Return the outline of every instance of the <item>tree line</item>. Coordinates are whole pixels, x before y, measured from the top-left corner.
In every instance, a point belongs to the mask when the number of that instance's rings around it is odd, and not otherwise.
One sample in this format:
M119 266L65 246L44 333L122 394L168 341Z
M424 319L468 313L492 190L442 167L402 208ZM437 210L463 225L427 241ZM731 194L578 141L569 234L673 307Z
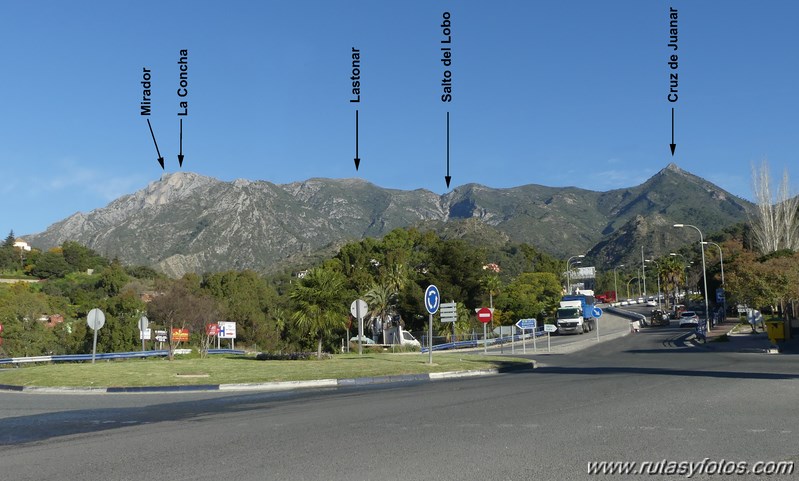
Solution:
M207 344L204 325L222 320L237 322L237 343L256 349L271 352L334 351L350 326L349 304L359 297L369 304L369 317L394 319L410 331L424 331L427 317L423 304L423 290L430 284L437 284L445 301L458 301L462 319L455 326L456 335L464 335L478 327L472 310L493 303L500 323L511 323L520 318L551 314L561 293L560 275L562 263L528 245L509 243L501 247L485 247L458 239L444 239L433 232L410 228L394 230L381 239L369 238L344 245L335 256L307 269L266 276L250 270L187 275L173 280L147 267L124 265L115 259L106 259L93 250L71 241L46 251L15 252L14 265L3 266L2 273L21 273L39 278L42 282L0 285L0 322L4 327L0 349L5 356L82 353L90 350L92 334L84 319L91 308L100 308L106 315L106 323L98 337L98 350L106 352L140 350L138 319L145 314L156 328L182 327L191 329L193 345ZM451 326L441 326L442 334L451 335Z

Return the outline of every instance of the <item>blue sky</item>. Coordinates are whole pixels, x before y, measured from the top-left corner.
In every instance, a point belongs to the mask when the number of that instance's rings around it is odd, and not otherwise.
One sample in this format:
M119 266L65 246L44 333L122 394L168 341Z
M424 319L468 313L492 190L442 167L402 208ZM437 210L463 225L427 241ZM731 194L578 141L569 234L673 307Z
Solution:
M184 123L184 170L227 180L242 178L284 183L315 177L359 177L384 187L445 192L446 112L451 112L451 187L474 182L496 187L536 184L606 190L637 185L671 162L740 196L751 199L751 166L767 159L775 178L787 168L795 190L799 176L799 101L796 54L799 48L795 25L799 9L797 2L696 1L692 2L630 1L330 1L167 1L0 2L3 102L0 126L0 232L33 233L78 211L87 212L157 180L162 174L145 118L139 115L142 67L153 70L153 126L168 172L178 171L177 62L181 48L189 51L189 114ZM679 9L679 99L676 105L676 156L670 156L668 7ZM441 103L440 26L444 10L452 13L453 102ZM361 49L360 171L354 170L354 104L350 103L351 47Z

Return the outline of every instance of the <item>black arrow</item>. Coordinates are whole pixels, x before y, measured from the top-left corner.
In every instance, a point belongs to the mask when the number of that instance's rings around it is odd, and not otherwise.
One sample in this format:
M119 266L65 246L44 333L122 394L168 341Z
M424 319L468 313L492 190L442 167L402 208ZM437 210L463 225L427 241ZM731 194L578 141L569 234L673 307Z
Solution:
M164 167L164 159L161 155L154 134L150 121L147 119L148 126L158 155L158 161L163 171Z
M358 110L356 110L355 123L355 131L356 141L355 143L356 151L354 160L356 171L359 169L360 160L359 155L359 115Z
M449 188L451 179L450 172L450 131L449 112L447 112L447 119L446 126L447 130L446 137L446 174L445 179L447 188Z
M182 149L182 141L183 137L182 132L182 125L183 127L182 121L182 117L180 120L180 148L178 156L179 164L180 167L182 167L182 162L183 164L184 157Z
M676 147L676 145L674 141L674 109L672 106L671 111L671 141L670 148L672 156L674 155Z

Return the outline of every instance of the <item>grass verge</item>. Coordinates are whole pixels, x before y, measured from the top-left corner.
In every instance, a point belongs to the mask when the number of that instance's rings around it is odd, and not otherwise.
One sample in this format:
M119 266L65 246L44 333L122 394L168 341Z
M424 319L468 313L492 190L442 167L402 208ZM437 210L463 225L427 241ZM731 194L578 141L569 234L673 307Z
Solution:
M164 359L124 360L101 362L96 364L82 363L37 365L18 368L0 369L0 384L45 387L127 387L249 383L355 378L424 373L518 367L531 361L524 359L472 355L435 353L432 365L427 364L428 355L390 354L370 354L359 356L355 354L336 355L333 359L298 361L260 361L248 356L213 356L206 359L178 359L171 361Z

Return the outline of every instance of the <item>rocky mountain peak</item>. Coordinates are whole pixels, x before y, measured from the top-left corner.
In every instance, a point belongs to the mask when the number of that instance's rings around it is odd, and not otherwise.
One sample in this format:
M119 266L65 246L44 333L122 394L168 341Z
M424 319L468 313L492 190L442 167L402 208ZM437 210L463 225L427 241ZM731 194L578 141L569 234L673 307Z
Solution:
M396 228L436 223L456 226L468 221L460 235L481 237L474 223L494 228L515 242L524 242L557 256L600 247L596 260L622 258L633 244L630 237L639 229L659 231L657 226L693 218L702 219L701 228L711 231L745 219L745 201L739 201L712 184L670 164L642 185L603 193L573 187L559 188L531 185L499 189L468 183L442 196L426 190L407 191L382 188L362 179L312 179L283 185L240 179L228 183L187 171L165 174L139 191L116 200L104 208L70 217L29 238L32 245L45 250L71 239L128 263L154 266L177 277L186 272L205 272L244 267L264 271L280 270L288 260L310 255L322 248L365 237L379 237Z

